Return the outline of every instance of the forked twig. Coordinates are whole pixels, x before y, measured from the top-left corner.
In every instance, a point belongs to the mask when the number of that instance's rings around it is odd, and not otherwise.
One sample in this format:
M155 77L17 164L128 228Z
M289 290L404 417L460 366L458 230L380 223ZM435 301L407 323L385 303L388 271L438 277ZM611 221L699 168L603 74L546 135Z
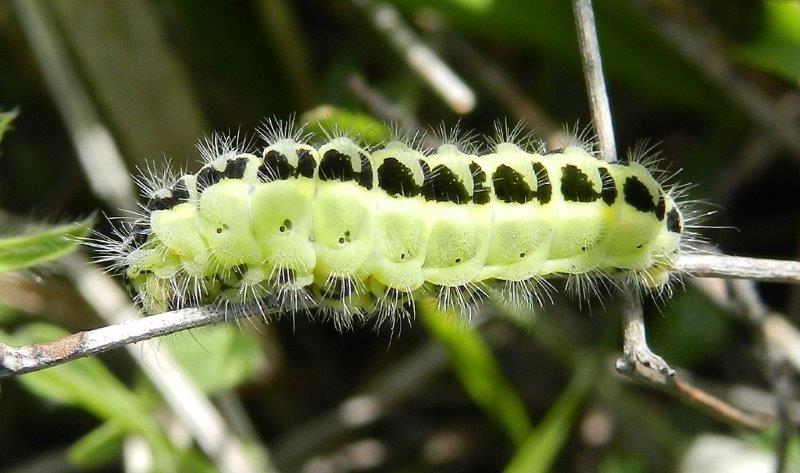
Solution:
M643 312L639 295L631 288L625 288L622 295L623 301L624 353L617 361L616 368L619 373L634 380L655 386L728 422L760 430L772 422L771 418L748 414L732 406L683 380L674 378L675 372L664 360L649 349L646 339ZM601 155L608 162L616 161L616 151L611 114L602 68L602 64L591 0L572 0L573 8L583 62L583 66L591 109ZM716 264L715 271L733 273L732 267L749 276L765 276L770 280L799 282L791 278L784 280L785 274L778 278L777 271L782 269L800 276L800 263L796 268L790 263L779 265L766 259L764 268L759 268L746 258L724 257L729 264L723 265L721 260L710 257L705 260L690 256L679 260L684 272L692 274L704 274L701 268L706 269L709 264Z

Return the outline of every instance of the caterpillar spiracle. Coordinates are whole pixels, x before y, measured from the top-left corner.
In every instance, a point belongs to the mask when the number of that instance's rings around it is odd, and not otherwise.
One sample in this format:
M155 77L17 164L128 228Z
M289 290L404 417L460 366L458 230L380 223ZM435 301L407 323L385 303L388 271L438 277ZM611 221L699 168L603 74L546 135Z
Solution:
M668 288L672 264L684 243L684 218L673 190L669 191L639 158L607 163L595 157L592 144L578 138L568 139L560 149L548 149L540 141L515 139L518 133L502 133L487 142L484 153L458 139L426 152L412 139L394 139L371 150L347 136L333 136L314 147L311 136L287 122L267 121L259 133L264 144L257 150L248 149L231 137L216 135L198 146L204 161L200 172L175 175L150 171L137 180L147 201L142 213L118 227L115 236L89 241L101 252L100 258L122 272L144 310L151 313L193 305L215 303L234 307L253 303L285 314L313 308L333 319L338 329L349 328L356 319L395 322L413 313L413 301L424 296L436 296L440 305L469 314L488 291L510 305L532 306L549 286L548 279L561 275L583 286L601 281L658 289Z

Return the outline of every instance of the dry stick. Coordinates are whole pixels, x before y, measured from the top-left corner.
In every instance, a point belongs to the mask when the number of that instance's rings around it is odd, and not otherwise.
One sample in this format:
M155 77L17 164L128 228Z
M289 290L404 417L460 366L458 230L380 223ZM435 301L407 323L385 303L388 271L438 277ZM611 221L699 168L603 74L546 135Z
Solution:
M200 446L223 472L235 472L274 471L268 463L255 466L243 443L233 433L211 402L194 384L172 358L151 343L126 345L129 353L157 388L182 424L197 441ZM94 309L105 317L124 324L133 319L141 318L140 312L130 304L127 294L98 268L76 254L72 254L64 260L68 275L79 292ZM72 343L81 342L80 338L66 338ZM60 347L67 352L73 347L67 344Z
M617 371L635 380L656 386L691 404L695 405L726 421L756 429L763 429L771 420L747 414L680 379L674 379L674 370L660 357L652 352L647 345L641 300L632 288L625 288L623 295L624 354L616 363ZM573 0L573 7L583 60L584 70L594 122L598 135L599 146L604 159L610 162L616 160L616 146L614 141L612 120L602 70L602 65L592 9L591 0Z
M403 20L396 8L386 3L367 0L352 0L354 4L363 10L375 28L384 35L389 43L398 51L408 64L410 68L434 90L448 105L455 113L464 114L473 110L476 103L475 94L467 84L427 45L420 38Z
M602 158L609 163L617 160L617 154L610 108L602 67L602 63L591 0L572 0L573 9L582 58L583 68L594 125ZM623 319L625 339L623 356L616 365L619 371L625 373L635 371L639 365L654 369L665 375L673 376L674 372L663 359L651 352L646 342L644 318L638 294L634 294L634 288L623 288L623 295L625 302L623 310Z
M800 261L766 259L720 255L694 255L690 254L680 256L674 264L674 270L696 277L712 277L730 279L745 279L796 284L800 284Z
M584 75L586 82L593 123L597 134L597 139L600 150L601 156L606 162L613 162L617 160L617 153L610 107L605 82L600 51L591 0L572 0L573 9L582 58Z

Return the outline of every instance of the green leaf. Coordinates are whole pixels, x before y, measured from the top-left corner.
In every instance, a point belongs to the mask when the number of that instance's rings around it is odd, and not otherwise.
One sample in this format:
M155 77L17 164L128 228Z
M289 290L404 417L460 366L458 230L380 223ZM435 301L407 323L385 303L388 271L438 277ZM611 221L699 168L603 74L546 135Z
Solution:
M119 456L125 433L123 429L117 424L112 422L106 422L99 427L93 430L80 439L68 449L67 454L70 464L80 469L94 469L105 465L109 463Z
M553 463L568 438L581 406L593 387L598 374L602 370L588 359L574 375L568 386L548 412L543 420L527 438L505 470L505 473L529 473L550 471Z
M389 129L381 122L365 114L325 105L316 108L303 115L302 120L308 123L308 130L322 136L325 132L342 133L352 136L358 141L363 141L371 145L375 145L385 141L390 137Z
M734 57L752 66L778 75L794 83L800 80L800 3L795 1L777 0L769 0L764 3L765 15L762 28L756 39L748 45L737 47L732 52Z
M254 374L263 369L265 361L256 336L253 332L226 323L194 329L189 333L179 333L165 337L165 345L190 377L204 393L210 394L235 387L253 377Z
M32 267L61 257L73 251L79 243L79 238L86 236L91 229L92 219L87 219L82 222L51 227L44 231L30 235L24 235L0 239L0 273Z
M425 299L418 306L418 315L431 335L443 343L449 351L452 369L470 396L499 426L503 428L515 444L519 445L527 436L531 428L531 422L523 404L508 381L504 377L497 362L477 331L465 328L454 314L438 311L435 300Z
M3 138L5 133L9 130L13 121L18 115L18 110L15 109L10 111L4 112L0 112L0 143Z

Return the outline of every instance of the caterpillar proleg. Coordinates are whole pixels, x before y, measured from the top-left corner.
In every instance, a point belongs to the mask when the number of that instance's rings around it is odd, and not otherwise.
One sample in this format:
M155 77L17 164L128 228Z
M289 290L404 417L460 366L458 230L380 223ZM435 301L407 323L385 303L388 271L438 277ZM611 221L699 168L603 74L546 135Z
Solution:
M580 139L570 140L562 148L548 149L538 141L514 139L516 133L502 133L483 148L452 140L432 151L419 149L413 139L394 139L371 150L347 136L333 136L314 147L311 137L289 123L269 121L260 131L263 145L251 150L229 137L216 135L199 146L205 162L197 173L172 175L153 172L138 181L147 200L143 213L125 224L116 237L91 240L103 259L122 272L144 310L153 313L190 305L214 303L233 306L254 302L287 313L314 308L331 317L339 328L349 328L356 319L394 322L411 314L415 298L434 295L441 305L468 314L487 293L497 294L504 303L529 307L540 301L550 278L565 276L582 284L598 278L617 284L632 283L657 290L668 287L672 262L685 243L684 217L674 195L639 158L609 164L594 157L592 145Z

